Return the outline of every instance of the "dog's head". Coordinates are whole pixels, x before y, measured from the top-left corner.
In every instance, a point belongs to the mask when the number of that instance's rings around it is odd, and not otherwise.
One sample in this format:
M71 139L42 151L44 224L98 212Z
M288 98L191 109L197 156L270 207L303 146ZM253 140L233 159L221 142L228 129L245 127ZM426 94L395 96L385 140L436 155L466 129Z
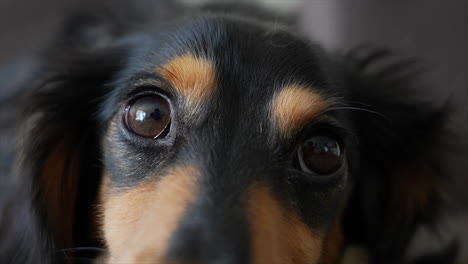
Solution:
M431 219L437 194L436 152L438 148L436 134L442 118L441 112L416 100L400 63L383 67L372 67L389 56L387 52L358 50L348 57L333 56L274 23L226 15L200 14L164 27L149 25L129 33L102 28L93 32L75 28L47 55L43 74L46 78L28 102L31 129L25 141L21 172L33 178L43 219L58 248L92 245L101 242L107 251L105 259L112 263L334 263L347 256L346 249L351 245L360 245L376 263L397 263L403 256L416 227Z

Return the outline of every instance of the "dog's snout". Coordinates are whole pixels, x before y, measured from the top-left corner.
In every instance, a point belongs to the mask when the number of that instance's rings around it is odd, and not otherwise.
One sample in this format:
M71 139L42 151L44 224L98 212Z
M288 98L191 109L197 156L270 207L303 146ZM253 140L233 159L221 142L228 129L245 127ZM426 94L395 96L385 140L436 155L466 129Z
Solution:
M208 210L199 207L189 210L170 240L170 245L165 255L168 264L202 263L207 264L226 264L249 263L248 231L243 219L230 214L225 211L217 215L214 208Z
M234 243L228 238L223 238L221 233L219 238L220 240L217 239L210 241L203 240L206 239L205 235L199 234L186 234L167 254L164 264L197 264L201 263L206 264L226 264L249 263L245 250L242 250L243 244L237 243L239 244Z

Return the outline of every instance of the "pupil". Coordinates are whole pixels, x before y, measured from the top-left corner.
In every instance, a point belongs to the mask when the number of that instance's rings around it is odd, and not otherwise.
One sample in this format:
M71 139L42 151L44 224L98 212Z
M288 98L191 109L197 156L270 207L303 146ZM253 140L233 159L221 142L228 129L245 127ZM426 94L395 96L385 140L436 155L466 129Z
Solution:
M159 108L155 108L151 114L150 115L153 119L158 120L158 121L162 119L161 116L161 112Z

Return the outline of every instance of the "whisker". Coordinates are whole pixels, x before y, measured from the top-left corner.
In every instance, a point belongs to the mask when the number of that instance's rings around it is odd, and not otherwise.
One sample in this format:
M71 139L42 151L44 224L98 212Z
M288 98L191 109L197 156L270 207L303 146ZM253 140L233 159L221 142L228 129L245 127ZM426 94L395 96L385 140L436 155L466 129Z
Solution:
M100 254L106 252L106 250L101 248L93 247L75 247L73 248L65 248L56 250L57 257L66 263L93 263Z
M370 104L358 101L349 100L345 100L340 103L344 104L345 106L349 106L349 104L354 104L366 106L370 107L372 105Z
M93 247L76 247L74 248L66 248L57 250L57 252L62 252L79 251L94 251L105 252L106 250L101 248Z
M85 263L96 263L96 259L95 258L81 257L68 257L64 259L58 259L58 263L63 263L59 261L66 261L66 263L74 264Z
M320 115L330 111L343 110L352 110L361 111L373 114L387 121L387 122L391 122L391 121L388 117L381 113L368 109L356 107L346 106L342 107L334 107L324 110Z
M66 252L63 252L63 255L67 263L72 263L72 262Z

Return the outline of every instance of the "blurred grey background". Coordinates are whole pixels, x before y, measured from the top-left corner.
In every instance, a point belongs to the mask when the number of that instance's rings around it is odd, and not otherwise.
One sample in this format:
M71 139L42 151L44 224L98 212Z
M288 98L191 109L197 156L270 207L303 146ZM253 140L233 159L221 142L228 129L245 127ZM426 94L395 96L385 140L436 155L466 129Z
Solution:
M423 79L428 97L442 103L449 99L454 102L454 114L450 121L450 126L461 133L466 133L463 137L464 143L468 144L468 48L468 0L419 0L405 1L401 0L389 1L363 0L259 0L256 1L282 13L291 14L298 18L300 29L308 36L330 50L347 50L360 44L372 44L383 47L391 47L398 50L399 54L422 58L429 68ZM53 35L66 11L85 7L89 9L102 8L103 1L81 0L0 0L0 101L15 92L15 87L35 65L29 63L31 55L41 49ZM461 238L468 244L468 192L464 189L468 188L468 157L455 152L447 159L455 177L451 179L445 189L448 200L446 223L446 229L440 240L436 239L422 230L419 239L426 243L415 243L414 252L439 246L429 241L438 241L447 242L454 236ZM5 124L0 124L0 150L11 143L6 135ZM197 5L204 0L179 0L187 5ZM0 152L0 157L3 161L11 159L9 154ZM468 259L466 247L463 251L464 259ZM0 113L0 121L4 115L10 113Z

